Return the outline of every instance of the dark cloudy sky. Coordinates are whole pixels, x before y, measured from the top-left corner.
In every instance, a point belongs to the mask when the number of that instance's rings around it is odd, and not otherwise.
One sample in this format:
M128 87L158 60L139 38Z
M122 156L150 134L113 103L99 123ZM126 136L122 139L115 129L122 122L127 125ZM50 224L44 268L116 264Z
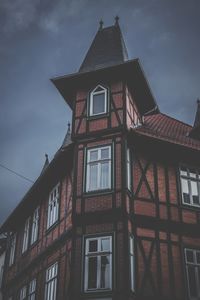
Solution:
M106 27L113 24L115 15L120 15L120 23L129 53L130 58L139 57L161 111L188 123L193 123L196 106L196 100L200 95L200 0L194 0L58 0L54 1L46 0L0 0L0 163L20 173L33 180L37 178L43 165L45 151L51 159L64 138L67 127L67 122L71 120L71 112L56 89L52 84L49 79L53 77L70 73L77 71L92 40L98 28L99 19L103 18ZM0 223L4 220L21 199L31 184L0 167Z

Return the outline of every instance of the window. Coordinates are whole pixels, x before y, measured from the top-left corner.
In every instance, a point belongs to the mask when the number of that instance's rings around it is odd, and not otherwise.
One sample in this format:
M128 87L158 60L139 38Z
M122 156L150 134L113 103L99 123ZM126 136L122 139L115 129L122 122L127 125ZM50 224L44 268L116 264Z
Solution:
M9 266L11 266L14 262L15 253L16 243L16 234L14 234L11 236L10 243L10 251Z
M20 295L19 299L21 300L26 299L27 287L25 286L23 287L22 287L20 291Z
M127 162L127 187L130 191L131 189L131 160L130 149L127 149L127 158L126 156Z
M32 244L36 241L38 237L39 223L39 207L37 207L34 212L33 215L32 227L31 238L31 244Z
M200 176L197 170L185 168L186 167L181 167L180 171L181 181L182 195L182 199L183 203L191 206L200 207Z
M89 112L89 116L94 116L106 113L107 111L107 101L108 95L107 89L100 85L98 85L90 94L90 101Z
M29 237L30 221L30 217L26 220L24 228L23 242L22 247L22 253L23 253L28 249Z
M29 283L28 294L28 300L35 300L36 296L36 279L34 279Z
M84 290L86 291L105 290L112 289L112 236L105 236L104 237L92 238L87 238L85 246L85 269Z
M111 146L107 146L105 147L97 148L88 150L87 153L87 169L86 182L86 192L98 190L110 189L111 187Z
M53 225L58 219L59 211L59 206L60 188L60 184L57 184L50 193L49 197L48 212L47 225L47 229Z
M134 237L132 236L130 236L129 245L130 261L130 286L132 291L136 290L135 289L135 264L134 260L135 262L134 255Z
M47 269L46 274L46 278L45 295L45 300L54 300L56 299L57 287L57 282L58 268L58 264L56 263Z
M200 299L200 250L185 249L185 255L186 267L187 279L188 285L189 299L195 300Z

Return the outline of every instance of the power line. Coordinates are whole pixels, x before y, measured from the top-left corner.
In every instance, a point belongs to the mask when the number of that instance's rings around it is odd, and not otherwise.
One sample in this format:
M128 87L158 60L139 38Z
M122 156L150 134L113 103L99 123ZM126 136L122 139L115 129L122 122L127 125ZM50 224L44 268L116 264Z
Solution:
M0 167L1 167L14 174L18 176L18 177L22 177L21 178L26 180L32 183L35 182L30 179L24 176L17 172L16 172L13 170L7 167L0 163Z

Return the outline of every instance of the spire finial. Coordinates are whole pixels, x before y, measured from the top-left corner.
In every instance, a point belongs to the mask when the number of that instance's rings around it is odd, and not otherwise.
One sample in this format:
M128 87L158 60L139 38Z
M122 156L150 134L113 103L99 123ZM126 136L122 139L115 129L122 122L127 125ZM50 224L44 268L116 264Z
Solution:
M68 124L68 133L70 133L71 127L70 129L71 126L69 121Z
M102 30L103 29L103 25L104 23L102 19L101 19L99 23L99 30Z
M46 152L45 155L46 160L48 160L48 154Z
M197 101L197 105L200 104L200 99L198 97Z
M118 14L115 18L115 26L119 26L119 17Z

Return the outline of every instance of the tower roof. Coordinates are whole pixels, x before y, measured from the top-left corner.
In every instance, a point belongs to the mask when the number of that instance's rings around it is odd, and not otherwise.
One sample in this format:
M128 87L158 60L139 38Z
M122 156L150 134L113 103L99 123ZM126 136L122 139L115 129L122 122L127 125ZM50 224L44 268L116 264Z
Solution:
M118 22L118 17L116 17L115 25L109 27L103 28L103 23L104 22L100 21L100 26L98 31L81 65L79 72L90 71L122 63L128 60L128 55L127 51L121 31Z

